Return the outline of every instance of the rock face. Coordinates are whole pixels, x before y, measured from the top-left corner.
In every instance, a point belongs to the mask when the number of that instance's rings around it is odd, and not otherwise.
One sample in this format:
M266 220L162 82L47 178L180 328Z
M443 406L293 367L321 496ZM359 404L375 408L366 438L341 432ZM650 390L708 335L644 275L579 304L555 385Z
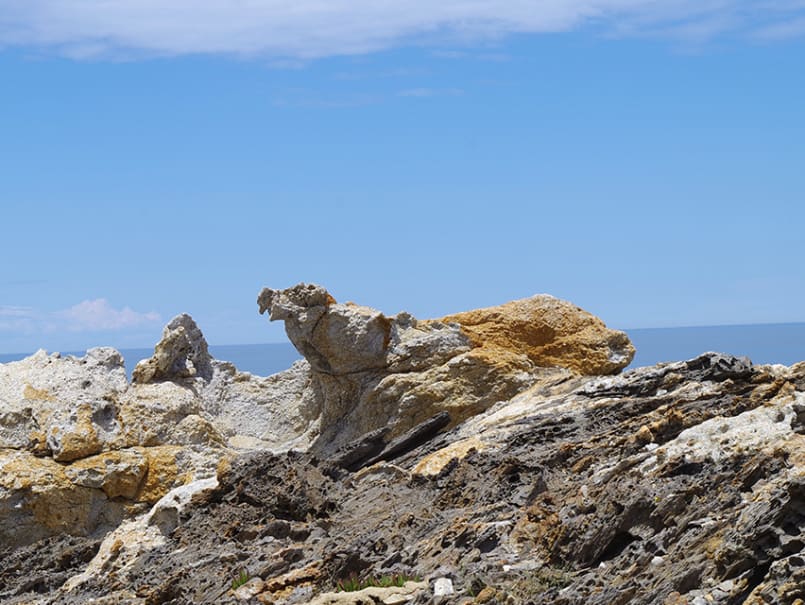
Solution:
M154 354L150 359L141 361L134 369L132 378L134 382L143 384L168 380L178 380L197 376L209 380L212 375L211 359L206 341L201 331L189 315L183 314L173 319L164 329L162 338L155 348Z
M538 295L530 298L514 301L499 306L460 313L446 317L441 321L458 323L476 346L486 349L491 355L512 352L524 354L537 366L560 366L584 375L601 375L618 373L632 361L635 350L625 333L608 329L600 319L568 302L546 295Z
M627 339L569 304L542 296L429 322L336 302L321 287L301 286L260 294L261 309L286 322L289 336L307 359L272 377L255 377L209 357L202 334L187 315L173 321L132 385L127 383L119 353L97 348L81 359L41 353L0 368L0 602L8 605L254 603L654 604L803 604L805 593L805 366L753 366L749 360L716 353L613 375L633 353Z
M285 290L264 289L258 297L259 313L268 313L271 320L284 320L289 339L310 364L311 388L312 432L319 431L313 448L327 454L362 435L385 426L392 438L445 411L454 425L535 384L564 379L572 373L612 375L630 363L635 351L625 334L605 328L603 322L575 306L548 296L538 296L495 307L430 321L419 321L404 312L390 318L376 310L349 303L340 305L323 287L303 284Z

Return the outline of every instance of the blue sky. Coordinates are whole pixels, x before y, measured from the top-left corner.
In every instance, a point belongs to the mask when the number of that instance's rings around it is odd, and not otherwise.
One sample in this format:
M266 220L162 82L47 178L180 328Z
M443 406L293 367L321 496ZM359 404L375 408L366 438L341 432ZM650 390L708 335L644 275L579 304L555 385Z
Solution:
M599 0L556 2L368 2L273 2L0 0L0 192L3 262L0 266L0 352L78 349L94 345L151 346L173 314L190 312L213 344L284 341L283 330L257 315L256 296L262 286L285 287L301 281L322 283L338 298L428 318L544 292L574 301L619 328L805 321L805 254L803 244L805 173L805 2Z

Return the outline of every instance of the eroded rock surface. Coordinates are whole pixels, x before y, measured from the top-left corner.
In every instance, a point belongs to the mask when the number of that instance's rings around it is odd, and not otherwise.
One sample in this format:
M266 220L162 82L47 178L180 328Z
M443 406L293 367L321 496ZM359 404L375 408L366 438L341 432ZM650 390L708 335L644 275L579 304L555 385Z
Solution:
M138 363L133 372L132 378L134 382L143 384L153 382L169 380L179 380L198 376L210 380L212 373L211 358L206 340L193 319L188 314L181 314L173 319L165 328L161 340L156 346L153 357Z
M258 298L259 310L273 320L284 320L288 337L310 365L312 397L318 417L311 420L319 432L314 448L327 454L368 432L387 426L392 438L440 413L448 412L452 426L537 383L575 374L613 374L629 364L635 352L625 333L607 329L602 321L569 303L544 295L439 320L419 321L405 312L389 318L379 311L350 303L340 305L322 286L301 284L285 290L263 289Z
M207 345L186 318L173 322L137 381L129 386L117 352L101 348L80 359L41 354L0 368L0 600L10 605L252 603L409 603L662 604L803 604L805 594L805 366L754 366L749 360L716 353L613 375L631 355L631 345L599 322L557 300L541 297L435 321L417 321L404 313L391 318L364 307L337 304L321 287L302 286L261 294L261 308L287 324L289 336L307 359L272 377L256 377L202 354ZM335 590L353 580L379 584L383 578L398 578L403 587L371 587L352 593Z

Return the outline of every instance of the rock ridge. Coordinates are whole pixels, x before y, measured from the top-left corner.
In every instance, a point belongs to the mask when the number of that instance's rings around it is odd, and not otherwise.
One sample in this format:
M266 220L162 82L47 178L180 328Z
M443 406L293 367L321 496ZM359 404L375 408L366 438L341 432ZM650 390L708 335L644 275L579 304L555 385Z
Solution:
M188 314L172 319L150 358L138 364L130 384L119 352L99 347L78 358L40 352L24 360L0 365L0 602L11 605L250 603L518 604L804 605L805 582L805 362L788 367L755 365L748 359L709 351L693 359L621 372L635 352L626 336L570 303L544 295L428 321L338 302L321 286L302 284L283 290L262 290L258 310L281 322L304 359L275 376L253 376L210 356L203 333ZM368 588L352 592L336 591L352 581Z

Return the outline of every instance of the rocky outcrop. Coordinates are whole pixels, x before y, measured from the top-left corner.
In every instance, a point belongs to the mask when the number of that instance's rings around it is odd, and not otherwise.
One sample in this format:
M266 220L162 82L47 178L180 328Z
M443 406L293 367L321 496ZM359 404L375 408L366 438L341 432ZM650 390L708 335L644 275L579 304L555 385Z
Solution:
M132 378L135 383L147 384L152 382L199 377L209 380L212 375L212 358L209 353L207 343L200 329L189 315L183 314L176 317L165 327L161 340L156 346L153 357L138 363L133 372Z
M552 386L531 388L445 432L438 433L355 472L339 471L307 452L251 452L219 466L217 478L167 502L168 516L154 512L135 523L125 522L102 542L93 538L53 537L5 554L0 567L0 598L5 603L82 603L100 597L111 603L369 603L399 595L398 603L541 603L548 604L795 603L805 595L804 441L805 366L752 366L747 360L708 353L696 359L635 370L616 377L574 377ZM334 593L340 581L397 576L411 581L408 591ZM233 591L232 581L245 573L245 586ZM437 584L453 591L436 597Z
M202 334L188 316L180 316L169 325L154 357L159 363L137 366L156 369L150 379L184 379L183 385L172 382L128 385L122 355L110 348L91 349L81 358L39 352L24 360L0 366L0 543L17 546L49 536L65 534L84 536L113 529L126 517L146 510L173 488L200 478L213 476L220 459L235 454L226 447L226 440L215 424L191 380L204 381L188 368L200 368L203 375L211 375L211 363Z
M128 384L119 353L97 348L81 359L41 353L0 368L0 602L8 605L251 603L356 603L717 604L804 603L805 587L805 366L754 366L749 360L715 353L617 374L634 352L625 337L572 305L543 296L427 322L337 302L319 286L303 286L260 294L261 310L282 321L305 360L272 377L251 376L209 356L202 334L187 315L170 322L151 359L138 366L135 382Z
M441 320L419 321L405 312L389 318L379 311L350 303L340 305L322 286L301 284L285 290L264 289L258 297L259 313L268 313L270 320L284 320L289 339L310 364L312 407L318 414L310 421L318 435L313 448L327 454L366 433L386 426L390 437L397 436L440 413L448 413L451 427L534 384L555 382L574 374L613 374L629 364L635 351L625 334L605 328L603 322L575 306L548 296L538 296L493 308L452 316Z

